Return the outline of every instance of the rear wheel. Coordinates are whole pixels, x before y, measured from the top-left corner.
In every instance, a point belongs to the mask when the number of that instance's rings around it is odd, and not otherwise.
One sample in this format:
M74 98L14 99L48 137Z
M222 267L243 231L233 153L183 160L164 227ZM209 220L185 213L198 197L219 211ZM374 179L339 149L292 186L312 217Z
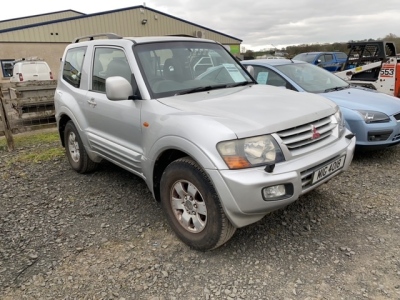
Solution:
M92 171L96 169L97 164L89 158L83 144L78 132L75 126L72 121L68 121L65 128L64 135L66 155L72 168L79 173L87 173Z
M217 194L207 175L192 159L185 157L172 162L166 169L163 174L161 181L161 203L166 214L168 222L178 237L189 246L197 250L205 251L214 249L222 245L232 237L236 229L227 218L224 212Z

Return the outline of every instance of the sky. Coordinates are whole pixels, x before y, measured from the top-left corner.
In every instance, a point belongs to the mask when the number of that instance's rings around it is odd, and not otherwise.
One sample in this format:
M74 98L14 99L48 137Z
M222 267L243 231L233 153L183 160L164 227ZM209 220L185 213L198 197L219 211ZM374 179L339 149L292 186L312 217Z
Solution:
M88 14L142 5L179 18L220 32L243 40L242 45L242 50L280 49L291 45L324 43L345 42L352 40L375 39L382 38L391 33L400 36L400 0L369 1L365 0L300 0L272 1L268 0L247 2L242 0L203 0L199 1L189 0L148 0L144 2L128 0L96 1L71 0L67 1L49 0L19 0L17 1L7 1L0 11L0 20L5 20L69 9Z

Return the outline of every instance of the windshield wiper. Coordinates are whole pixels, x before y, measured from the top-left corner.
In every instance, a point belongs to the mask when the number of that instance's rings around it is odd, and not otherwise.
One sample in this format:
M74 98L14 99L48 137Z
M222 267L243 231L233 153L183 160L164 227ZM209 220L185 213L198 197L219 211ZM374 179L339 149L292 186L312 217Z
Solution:
M254 82L250 82L244 81L246 82L241 82L230 84L224 84L209 86L202 86L189 89L176 93L175 96L179 95L183 95L193 93L207 91L217 89L225 88L229 88L233 87L242 86L250 84L254 84Z
M189 89L176 93L175 96L179 95L183 95L193 93L207 91L215 89L226 88L227 86L226 84L222 84L220 85L206 86L202 86Z
M244 82L240 82L226 85L227 88L242 86L244 86L250 84L254 84L254 82L250 81L252 82L245 81Z
M338 91L349 88L351 86L349 85L342 87L337 87L329 88L323 91L326 92Z

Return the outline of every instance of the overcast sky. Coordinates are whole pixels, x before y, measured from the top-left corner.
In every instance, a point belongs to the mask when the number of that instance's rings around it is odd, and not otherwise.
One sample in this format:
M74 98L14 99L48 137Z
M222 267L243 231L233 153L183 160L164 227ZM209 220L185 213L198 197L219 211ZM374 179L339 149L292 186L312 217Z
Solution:
M247 50L254 50L285 47L291 45L319 43L347 42L351 40L372 39L382 38L391 33L400 36L400 0L392 0L371 1L365 0L321 0L251 1L223 0L149 0L145 2L147 7L160 11L243 40L242 46ZM39 14L71 9L87 14L135 6L145 3L133 0L94 1L71 0L66 1L50 0L4 0L0 12L0 20L4 20Z

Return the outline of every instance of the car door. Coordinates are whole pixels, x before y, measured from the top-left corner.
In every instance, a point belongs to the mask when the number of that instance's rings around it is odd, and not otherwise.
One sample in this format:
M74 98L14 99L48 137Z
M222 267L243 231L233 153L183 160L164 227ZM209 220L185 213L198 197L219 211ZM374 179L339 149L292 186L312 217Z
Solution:
M322 54L319 58L320 61L319 66L331 72L336 71L337 67L336 61L335 60L333 54L329 54L325 53L326 54Z
M284 87L288 89L295 90L296 90L293 86L293 85L280 75L271 69L265 66L255 65L251 65L254 69L254 77L259 84L271 85L273 86L280 87Z
M91 77L91 81L89 90L86 95L85 112L88 124L88 132L89 140L93 149L101 155L114 163L132 171L138 175L142 175L141 161L142 153L142 137L140 117L142 101L129 99L117 101L112 101L107 98L105 91L105 82L107 78L115 76L122 76L132 84L134 80L129 63L123 48L99 46L94 48L94 54L92 58Z
M52 78L52 74L50 68L46 62L37 62L36 64L37 80L51 80Z

